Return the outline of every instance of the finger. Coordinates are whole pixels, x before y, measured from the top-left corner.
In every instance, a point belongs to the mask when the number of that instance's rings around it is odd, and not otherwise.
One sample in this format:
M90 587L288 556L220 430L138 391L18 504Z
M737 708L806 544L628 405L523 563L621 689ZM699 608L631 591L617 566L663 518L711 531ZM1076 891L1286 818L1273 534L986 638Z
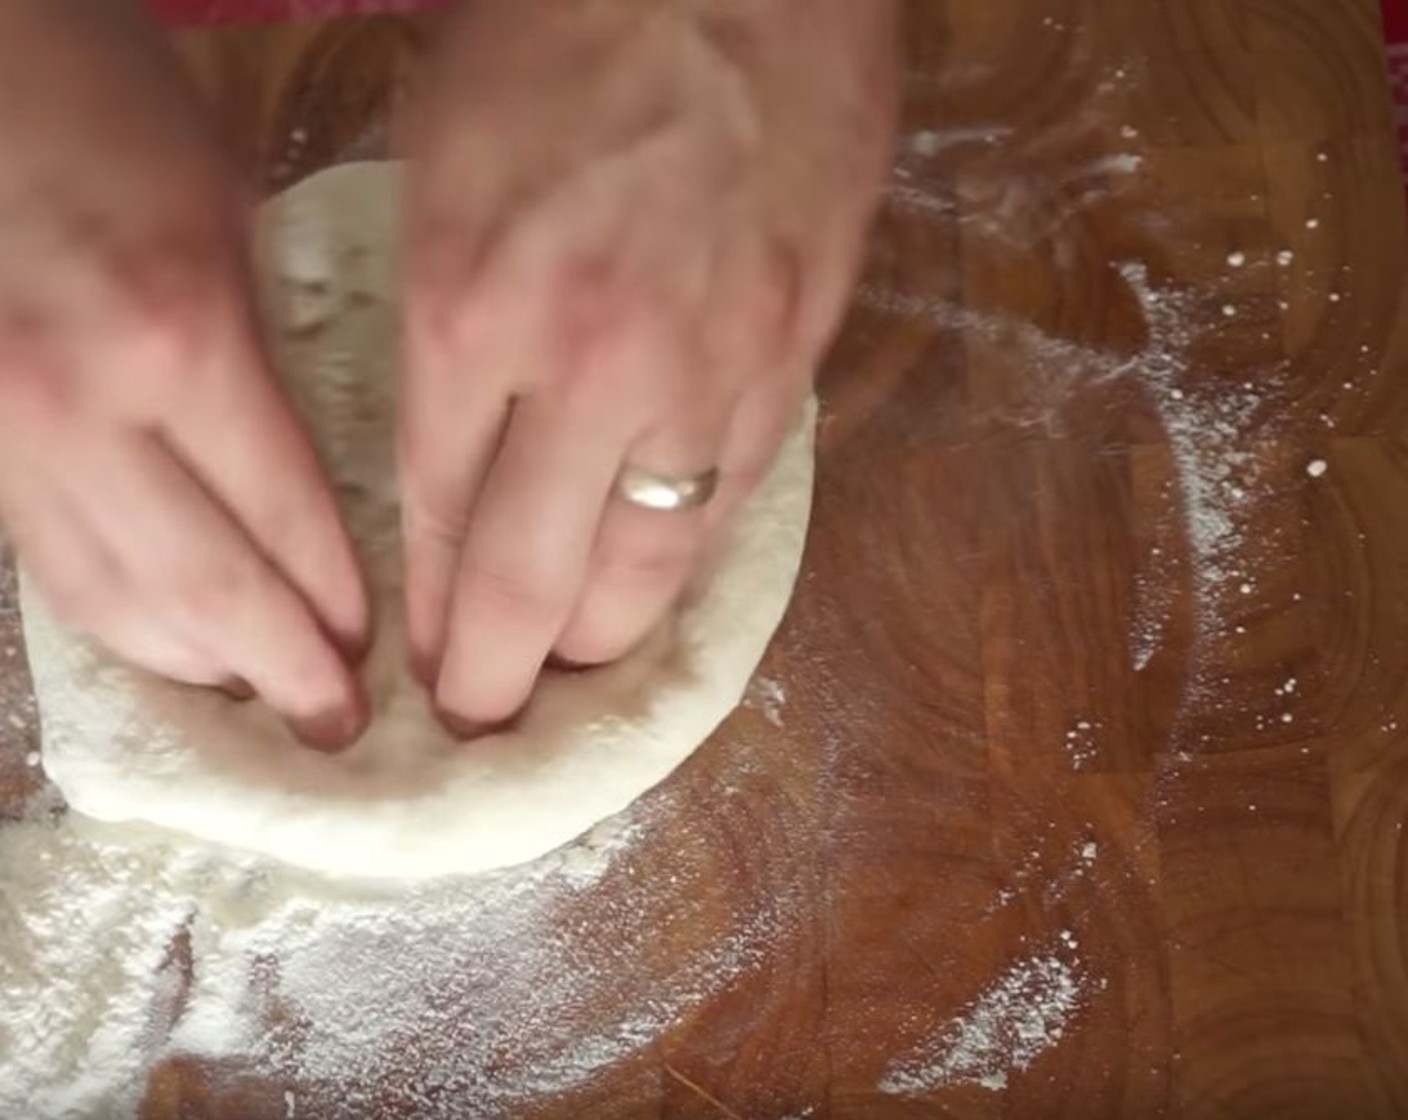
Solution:
M719 478L717 492L704 509L695 556L687 574L692 581L707 578L738 508L767 471L810 384L810 361L799 355L799 322L801 287L796 258L784 241L760 237L748 226L721 244L707 315L708 328L702 333L706 361L732 395L732 404L713 443Z
M586 586L554 650L559 657L579 665L610 663L630 650L659 622L677 598L692 573L702 545L706 520L705 509L666 511L645 509L615 494L608 503L597 537ZM690 479L716 469L730 410L680 407L669 424L639 440L627 455L627 462L670 478Z
M403 349L398 425L398 456L401 489L407 628L412 667L421 681L433 688L444 646L454 579L472 508L503 431L517 363L523 360L523 333L513 316L503 317L473 286L466 274L434 266L435 256L414 276L409 297Z
M721 234L712 256L708 291L700 321L687 350L695 366L674 383L677 396L666 404L667 421L633 446L627 461L670 477L688 478L725 466L725 442L731 428L744 426L735 416L740 397L754 405L754 391L774 393L783 356L794 332L796 285L789 254L749 229L745 233ZM555 651L562 659L588 664L614 660L632 647L662 618L696 571L713 510L665 513L639 509L617 498L609 504L598 540L588 585Z
M711 534L727 521L770 464L795 407L799 407L811 367L800 337L803 294L797 256L785 239L762 236L754 224L747 224L721 247L707 318L708 328L703 334L708 362L717 370L732 372L732 404L718 442L719 490L706 509L706 523Z
M95 534L82 525L59 492L31 484L19 501L0 500L6 525L27 572L44 601L62 622L91 636L119 656L150 671L180 682L202 685L223 683L229 673L173 634L154 612L138 604L123 570Z
M200 380L200 391L187 394L158 429L164 441L214 498L221 503L265 558L303 598L318 621L351 662L360 658L370 638L370 607L356 556L311 442L250 338L234 331L225 344L211 348L222 368Z
M725 532L740 506L768 474L786 437L796 423L811 390L810 368L803 368L758 381L746 392L732 416L720 453L720 479L717 493L705 510L706 533L711 540Z
M445 645L448 609L471 508L493 455L507 416L507 401L482 390L478 402L470 392L449 393L438 409L431 403L429 386L423 385L410 394L418 400L404 409L401 443L402 530L405 561L405 604L409 649L413 670L422 683L433 683Z
M720 477L717 493L705 511L704 539L695 569L698 578L708 579L718 565L741 507L771 471L783 443L798 420L811 389L809 368L759 382L743 399L734 414L720 454Z
M522 706L580 591L600 519L627 440L606 403L582 402L582 409L568 408L562 396L527 397L517 405L478 502L461 557L451 609L449 637L436 688L436 705L463 730L508 719Z
M165 620L174 632L212 661L245 681L311 745L331 749L351 743L364 726L367 713L363 693L305 602L246 538L232 519L156 439L147 439L96 452L94 465L105 471L111 487L101 501L91 501L83 512L134 586L150 601L161 604Z

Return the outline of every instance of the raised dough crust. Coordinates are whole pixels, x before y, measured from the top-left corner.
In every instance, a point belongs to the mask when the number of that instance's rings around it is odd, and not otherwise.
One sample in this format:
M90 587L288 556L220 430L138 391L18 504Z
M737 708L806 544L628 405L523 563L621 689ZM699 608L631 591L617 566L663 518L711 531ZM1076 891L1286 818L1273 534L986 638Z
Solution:
M405 672L397 509L392 456L393 380L397 333L396 252L400 171L393 163L341 165L305 181L267 205L261 217L266 292L280 370L316 438L373 585L378 639L365 671L376 715L366 735L345 754L327 756L301 748L263 704L232 702L217 692L180 686L127 666L57 624L26 582L23 587L24 629L41 717L44 766L75 810L104 820L141 820L335 875L381 878L421 878L507 866L539 857L622 809L669 774L736 705L786 607L800 561L811 500L813 408L787 442L770 477L745 507L723 561L709 585L659 633L619 664L590 673L546 676L514 731L466 745L452 740L431 717L420 689Z

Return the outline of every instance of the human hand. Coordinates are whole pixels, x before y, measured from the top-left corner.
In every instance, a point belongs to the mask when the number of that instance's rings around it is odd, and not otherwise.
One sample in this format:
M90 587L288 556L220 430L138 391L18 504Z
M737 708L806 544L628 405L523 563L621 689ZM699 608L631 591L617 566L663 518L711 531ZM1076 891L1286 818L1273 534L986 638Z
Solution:
M579 665L611 661L634 645L669 608L771 460L810 389L813 373L848 299L889 148L894 97L892 3L825 0L523 4L510 0L475 0L458 17L417 123L409 185L407 311L400 435L409 632L415 666L448 722L469 734L517 712L550 653ZM700 509L660 513L622 500L614 485L627 464L681 480L719 469L718 493Z
M314 746L335 747L351 741L365 720L365 701L345 662L367 639L368 608L356 562L313 451L269 373L256 336L247 271L245 209L172 63L128 4L109 0L12 0L0 6L0 510L28 571L61 617L147 669L185 682L254 690Z

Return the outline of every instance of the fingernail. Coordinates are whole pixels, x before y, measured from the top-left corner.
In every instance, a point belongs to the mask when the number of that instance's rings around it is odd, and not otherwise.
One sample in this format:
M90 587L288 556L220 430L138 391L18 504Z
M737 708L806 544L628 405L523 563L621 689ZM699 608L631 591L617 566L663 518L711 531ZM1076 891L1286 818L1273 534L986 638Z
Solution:
M598 667L589 663L570 660L555 653L550 653L544 661L544 667L549 670L566 673L576 673L585 671Z
M327 712L315 717L291 721L290 725L295 734L305 746L327 753L337 753L352 745L364 730L367 722L367 713L359 703L346 708Z
M221 692L236 702L246 702L254 698L256 693L253 687L242 678L236 676L227 679L215 687Z
M333 640L346 664L351 668L359 668L369 654L374 643L374 630L369 627L358 634L333 634Z
M509 729L513 723L513 718L497 721L480 721L468 720L436 706L434 710L437 719L452 736L463 741L477 740Z

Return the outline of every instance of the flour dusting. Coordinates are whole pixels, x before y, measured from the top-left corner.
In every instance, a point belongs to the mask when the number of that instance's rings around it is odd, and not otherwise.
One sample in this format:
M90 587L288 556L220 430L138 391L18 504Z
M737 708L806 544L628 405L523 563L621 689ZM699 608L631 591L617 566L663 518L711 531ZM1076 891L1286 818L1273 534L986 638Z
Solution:
M780 682L762 675L757 675L750 684L745 696L744 705L759 711L768 722L777 727L783 727L783 713L787 700L785 688Z
M1051 336L1032 323L1001 314L971 310L942 298L928 298L863 286L858 294L863 304L892 315L923 318L943 328L965 333L1025 358L1032 373L1021 412L999 417L1006 422L1040 427L1051 437L1061 436L1064 413L1089 387L1121 381L1137 382L1153 405L1175 462L1175 490L1166 495L1171 510L1181 511L1181 539L1186 543L1198 650L1228 630L1229 600L1248 579L1245 526L1269 485L1268 466L1257 456L1254 441L1263 434L1285 369L1284 361L1269 362L1255 372L1256 380L1208 385L1192 377L1196 315L1195 294L1155 289L1143 264L1131 262L1116 266L1120 276L1143 310L1146 340L1136 352L1121 354ZM1135 580L1137 596L1129 642L1131 662L1136 669L1145 669L1160 647L1171 609L1173 580L1183 573L1176 540L1170 537L1153 549ZM1195 663L1191 687L1200 687Z
M1100 726L1087 720L1079 720L1065 734L1065 748L1071 762L1072 769L1078 771L1088 768L1098 755L1098 744L1096 736Z
M893 1062L877 1086L884 1092L900 1095L922 1095L950 1085L969 1084L996 1091L1006 1088L1010 1074L1025 1071L1046 1051L1057 1045L1081 1008L1086 988L1082 967L1053 954L1025 957L1011 965L968 1006L931 1036ZM1071 948L1071 942L1063 941L1063 948Z
M0 1115L39 1120L135 1117L141 1105L147 1072L167 1059L193 1057L231 1083L277 1085L283 1114L497 1118L570 1090L653 1042L676 1019L770 956L793 928L793 900L785 883L768 899L737 907L717 933L665 956L651 951L662 936L701 923L718 900L690 869L699 838L685 835L670 883L652 882L634 866L656 794L641 808L527 867L378 894L149 832L98 824L73 815L30 818L0 829L0 1004Z

